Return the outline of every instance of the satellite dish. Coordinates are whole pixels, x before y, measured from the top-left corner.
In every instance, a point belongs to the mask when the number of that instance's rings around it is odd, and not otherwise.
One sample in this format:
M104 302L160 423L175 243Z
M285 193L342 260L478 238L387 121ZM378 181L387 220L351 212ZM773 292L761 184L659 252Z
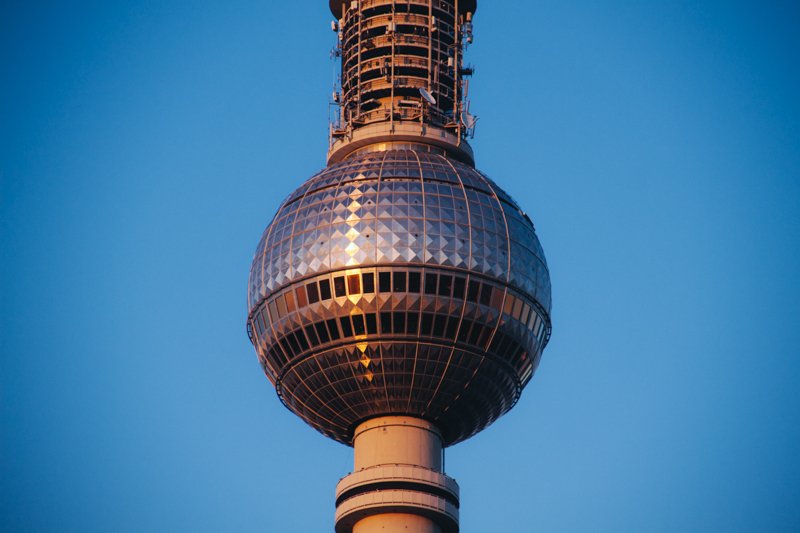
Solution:
M432 96L430 92L424 88L419 88L419 91L422 97L429 103L433 105L436 105L436 99Z
M461 119L463 124L469 129L473 129L475 127L478 117L475 116L464 110L461 115Z

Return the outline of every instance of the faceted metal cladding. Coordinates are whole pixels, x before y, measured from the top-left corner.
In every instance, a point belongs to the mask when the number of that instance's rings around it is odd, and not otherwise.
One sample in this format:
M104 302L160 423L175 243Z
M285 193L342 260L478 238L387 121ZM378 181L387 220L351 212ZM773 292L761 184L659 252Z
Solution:
M530 219L506 193L479 171L422 145L387 145L380 151L363 151L321 171L292 193L283 203L259 243L250 273L248 330L263 367L285 405L323 434L351 446L355 426L374 417L398 414L430 420L440 431L447 446L477 433L512 407L536 368L550 333L550 279L544 255Z

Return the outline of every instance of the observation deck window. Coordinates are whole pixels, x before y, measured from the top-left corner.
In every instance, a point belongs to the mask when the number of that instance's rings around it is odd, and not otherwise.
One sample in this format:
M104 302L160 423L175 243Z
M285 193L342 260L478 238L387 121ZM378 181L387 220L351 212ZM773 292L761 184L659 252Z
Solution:
M327 319L326 322L328 329L330 335L332 340L338 340L341 336L335 319Z
M370 294L375 292L374 279L374 273L364 273L362 277L363 277L363 292L366 294Z
M316 282L311 282L306 285L306 289L307 293L308 301L311 304L319 302L319 295L318 288Z
M391 292L391 272L379 272L379 292Z
M346 291L345 280L344 276L339 276L333 278L335 297L346 297Z
M325 278L320 280L319 283L320 292L321 300L325 301L331 299L331 290L330 283L329 279Z
M395 271L393 274L393 292L406 292L407 280L407 276L406 272L400 271Z
M425 276L425 294L435 295L437 291L437 275L434 273L427 273Z
M361 284L360 279L361 279L359 274L355 274L347 276L347 284L348 294L352 295L356 295L361 293Z
M409 272L408 277L408 293L420 293L420 288L421 274L418 272Z

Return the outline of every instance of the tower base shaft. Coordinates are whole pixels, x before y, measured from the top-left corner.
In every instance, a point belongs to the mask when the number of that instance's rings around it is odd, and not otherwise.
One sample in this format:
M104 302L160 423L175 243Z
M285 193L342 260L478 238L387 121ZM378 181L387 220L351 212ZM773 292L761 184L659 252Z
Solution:
M336 487L336 533L458 533L458 519L459 491L456 481L442 473L442 437L434 425L418 418L399 416L389 416L372 419L356 427L354 441L354 472L342 479Z

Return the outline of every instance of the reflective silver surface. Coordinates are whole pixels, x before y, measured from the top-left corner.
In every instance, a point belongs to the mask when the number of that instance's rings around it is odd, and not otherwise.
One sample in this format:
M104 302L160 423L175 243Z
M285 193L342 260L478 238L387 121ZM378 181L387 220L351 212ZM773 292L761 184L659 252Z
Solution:
M354 426L370 417L402 413L431 420L440 428L448 445L471 436L511 408L534 371L550 333L550 281L544 255L531 222L508 195L477 170L439 154L409 149L359 153L316 174L285 200L258 245L250 273L248 330L267 374L285 405L322 433L350 445Z

